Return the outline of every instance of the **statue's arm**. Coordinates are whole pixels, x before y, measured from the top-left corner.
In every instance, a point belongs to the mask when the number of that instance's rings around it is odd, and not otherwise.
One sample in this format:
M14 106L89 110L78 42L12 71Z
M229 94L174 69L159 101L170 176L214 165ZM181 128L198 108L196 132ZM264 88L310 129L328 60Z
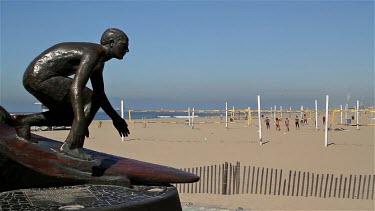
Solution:
M118 114L114 109L110 103L106 95L104 90L103 71L104 65L103 65L93 72L90 79L91 81L94 93L98 95L100 98L102 102L101 103L101 107L112 120L116 120L115 119L121 118Z
M71 98L72 105L75 116L75 119L79 122L83 121L85 117L84 112L83 91L87 84L93 71L99 60L98 60L97 56L88 54L83 56L79 65L75 73L72 84L70 88Z
M83 90L84 90L92 72L99 61L98 56L94 53L86 53L81 59L79 66L76 71L73 80L70 90L71 95L70 96L73 110L75 117L72 125L73 135L73 139L71 145L71 147L75 148L83 143L86 135L88 135L87 130L88 126L86 120L85 122L83 95Z
M121 116L114 110L107 97L104 91L104 87L103 78L102 74L104 65L103 65L96 71L91 75L91 80L94 92L99 95L102 101L101 107L106 113L113 121L113 124L118 131L120 136L128 136L129 132L128 126L125 120L121 118Z

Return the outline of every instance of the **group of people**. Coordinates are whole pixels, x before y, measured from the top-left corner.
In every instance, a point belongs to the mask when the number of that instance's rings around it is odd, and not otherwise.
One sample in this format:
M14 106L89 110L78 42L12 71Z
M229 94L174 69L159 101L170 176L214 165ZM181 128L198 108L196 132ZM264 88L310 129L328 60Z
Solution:
M294 119L296 130L300 129L300 124L300 120L298 116L297 115ZM276 118L275 121L276 130L279 131L281 130L280 126L281 118ZM290 123L288 118L285 118L284 124L285 122L286 130L289 131L290 129ZM266 119L264 121L266 124L266 128L269 129L270 129L270 120L267 116ZM301 122L301 123L306 124L307 124L307 118L306 114L304 114L303 119Z

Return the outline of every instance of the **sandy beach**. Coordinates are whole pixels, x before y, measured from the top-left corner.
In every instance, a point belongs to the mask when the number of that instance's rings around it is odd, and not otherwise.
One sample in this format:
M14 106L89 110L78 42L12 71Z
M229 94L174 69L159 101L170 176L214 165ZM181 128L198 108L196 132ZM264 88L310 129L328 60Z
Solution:
M230 123L227 131L224 124L204 124L200 122L220 122L220 117L205 118L195 118L194 128L184 123L186 119L159 119L147 120L153 122L144 124L141 119L135 123L129 123L130 134L123 143L111 121L102 121L102 126L98 128L99 121L93 121L89 128L90 136L85 142L85 148L143 161L179 168L193 168L211 165L222 165L225 161L234 164L239 161L242 166L253 166L307 172L313 172L317 174L354 175L374 175L374 126L360 126L358 131L355 126L332 125L331 129L340 128L346 129L342 131L331 130L328 134L329 146L324 147L324 127L319 120L318 130L315 129L313 120L309 119L308 124L302 125L297 131L291 119L290 131L286 131L285 125L282 120L280 131L276 131L272 120L271 129L267 130L263 121L262 125L263 145L259 145L258 134L258 122L255 118L252 124L248 125L246 120L239 120L235 123ZM374 210L374 200L368 199L305 197L253 194L224 195L205 193L180 193L181 202L186 205L206 210L235 210L240 207L246 210ZM33 133L60 141L64 141L69 131L64 129L54 131L37 131ZM362 124L372 123L370 117L362 120ZM179 124L164 123L160 122L175 122Z

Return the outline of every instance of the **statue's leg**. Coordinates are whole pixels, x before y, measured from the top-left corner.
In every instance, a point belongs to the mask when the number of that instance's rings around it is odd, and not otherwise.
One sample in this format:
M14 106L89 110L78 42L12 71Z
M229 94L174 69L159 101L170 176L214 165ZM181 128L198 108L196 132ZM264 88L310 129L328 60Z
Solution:
M41 113L37 113L35 114L25 114L11 115L12 117L13 126L15 127L16 133L17 138L21 140L26 141L37 143L37 140L31 138L31 134L30 129L31 123L35 121L44 117Z
M88 104L86 104L85 109L85 119L87 126L87 131L88 129L88 128L101 106L101 102L102 102L99 96L89 89L87 87L86 92L89 93L85 96L88 97L88 101L87 99ZM78 143L78 148L83 148L84 142L83 140L81 143Z
M35 142L31 137L30 126L53 126L70 125L73 119L73 115L71 107L70 102L65 102L64 98L67 94L70 88L72 82L71 78L58 76L42 80L42 78L36 80L33 78L29 78L23 81L25 89L40 101L44 105L50 110L42 113L28 114L12 115L12 124L15 128L18 139Z
M4 108L0 106L0 123L4 123L10 126L12 126L16 128L16 130L17 138L25 141L36 142L31 140L30 128L28 125L24 125L22 128L21 123L18 123L17 121L17 117L26 116L24 115L12 115L7 112Z
M33 142L37 142L37 140L31 138L30 126L69 126L73 120L74 115L71 111L70 113L68 108L59 111L51 110L46 112L31 114L21 114L11 115L12 119L12 124L16 130L17 138L26 141Z
M83 95L84 108L85 122L87 126L88 131L88 127L92 121L100 107L101 103L101 102L98 96L91 90L87 88L86 87L83 91ZM84 141L78 143L73 140L74 126L75 122L73 121L72 127L67 138L66 137L65 143L61 146L60 150L69 155L75 157L86 160L90 160L90 156L86 155L82 149L84 144Z

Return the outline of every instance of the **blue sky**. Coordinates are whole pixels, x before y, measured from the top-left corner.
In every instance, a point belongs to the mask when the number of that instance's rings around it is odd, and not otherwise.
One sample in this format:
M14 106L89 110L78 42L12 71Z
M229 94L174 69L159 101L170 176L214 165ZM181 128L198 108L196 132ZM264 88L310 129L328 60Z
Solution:
M325 95L330 95L331 105L337 107L348 102L354 106L357 100L370 105L374 103L374 1L368 1L1 1L1 36L0 105L11 111L38 111L39 107L34 106L35 98L22 87L22 75L29 63L46 48L61 42L99 42L101 35L107 28L116 27L124 30L130 38L130 51L122 61L114 59L106 63L104 78L107 95L113 103L118 104L120 99L124 99L128 109L184 109L188 106L206 109L223 109L226 100L232 106L245 108L249 106L255 108L258 93L262 96L262 103L265 108L275 105L280 106L298 108L302 105L312 108L316 98L319 103L319 107L324 108Z

